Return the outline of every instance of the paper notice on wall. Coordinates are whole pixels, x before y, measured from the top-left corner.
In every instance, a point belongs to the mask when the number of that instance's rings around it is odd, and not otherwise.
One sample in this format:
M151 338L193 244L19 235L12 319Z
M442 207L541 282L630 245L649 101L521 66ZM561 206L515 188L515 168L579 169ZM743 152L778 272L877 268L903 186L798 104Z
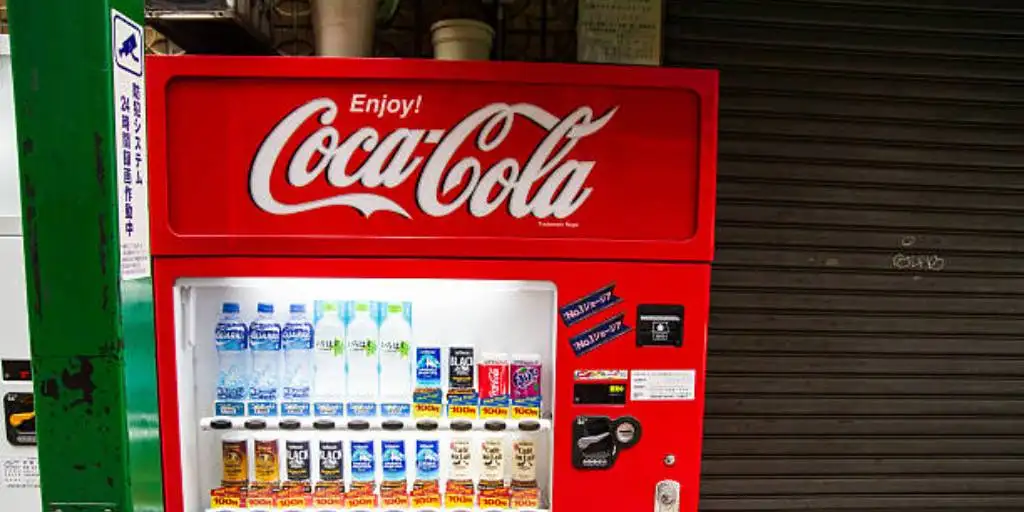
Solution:
M6 457L0 459L0 487L5 488L40 488L40 483L38 460L34 457Z
M631 401L689 401L695 399L695 388L696 374L695 370L632 370L631 375Z
M144 64L144 34L140 25L116 10L111 10L112 46L112 68L114 139L116 148L114 161L117 179L119 218L120 262L122 279L129 280L149 277L151 273L149 234L148 180Z
M579 11L577 29L577 59L582 62L653 65L661 65L662 31L662 0L579 0Z

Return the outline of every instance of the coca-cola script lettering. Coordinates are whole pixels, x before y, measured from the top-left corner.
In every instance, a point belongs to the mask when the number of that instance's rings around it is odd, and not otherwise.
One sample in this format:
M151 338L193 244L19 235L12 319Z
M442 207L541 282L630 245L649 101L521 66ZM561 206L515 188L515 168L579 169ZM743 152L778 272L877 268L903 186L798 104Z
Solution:
M331 206L350 206L366 217L377 211L391 212L412 219L409 212L392 199L372 191L379 188L394 189L419 172L415 194L417 207L431 217L443 217L465 206L474 217L486 217L506 202L510 214L516 218L527 217L563 219L573 214L593 193L586 181L597 162L569 158L570 153L580 140L601 130L615 115L617 106L596 117L592 108L583 105L561 118L533 104L489 104L469 114L449 130L402 128L383 134L370 126L343 135L332 125L340 113L337 104L330 98L318 98L298 107L279 122L258 148L250 170L250 194L258 208L272 214L288 215ZM502 158L486 169L477 157L469 156L453 162L451 157L467 143L484 154L497 150L512 130L518 117L531 121L547 132L524 162L510 157ZM287 184L297 188L306 187L325 174L328 184L342 190L338 194L302 202L288 203L280 201L270 192L275 167L282 157L287 159ZM300 142L292 155L282 155L285 147L305 123L314 118L320 126ZM416 156L416 150L421 144L436 145L428 157ZM350 162L357 151L365 152L367 156L354 170ZM367 191L354 191L349 188L358 184ZM456 191L455 198L443 199Z

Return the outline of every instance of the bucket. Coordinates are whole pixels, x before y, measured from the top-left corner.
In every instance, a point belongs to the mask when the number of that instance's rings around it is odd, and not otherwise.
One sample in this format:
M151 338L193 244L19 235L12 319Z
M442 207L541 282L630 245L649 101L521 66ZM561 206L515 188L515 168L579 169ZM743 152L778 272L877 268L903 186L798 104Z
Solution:
M313 0L312 5L313 24L317 54L321 56L348 57L365 57L372 56L374 47L374 30L378 4L378 0Z
M280 21L287 22L296 22L307 19L310 15L311 11L311 6L308 0L274 0L274 10Z
M431 33L435 59L441 60L488 60L490 56L494 31L489 25L480 21L469 19L449 19L434 23L431 27Z

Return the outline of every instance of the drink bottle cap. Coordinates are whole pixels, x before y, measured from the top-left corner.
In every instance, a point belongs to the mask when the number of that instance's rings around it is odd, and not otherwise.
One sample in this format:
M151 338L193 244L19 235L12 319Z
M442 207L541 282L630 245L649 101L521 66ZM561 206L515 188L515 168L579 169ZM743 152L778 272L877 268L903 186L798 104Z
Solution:
M388 313L401 313L403 310L403 304L399 303L392 303L388 304L387 309Z
M370 426L368 421L362 420L352 420L348 422L347 426L349 430L353 430L358 431L368 430Z
M225 302L222 306L222 313L240 313L240 307L238 303L232 302Z
M328 419L320 419L315 421L313 425L314 429L319 430L331 430L335 428L335 421Z
M274 308L273 304L267 303L258 303L257 309L258 313L274 313Z
M232 428L232 424L231 420L225 419L216 419L210 422L210 427L215 430L227 430Z
M255 430L261 430L266 428L266 422L261 419L251 419L246 421L244 425L246 429Z
M532 432L540 430L540 422L533 420L526 420L520 422L518 426L520 431Z
M291 304L289 308L290 313L305 313L306 309L305 304Z
M438 429L438 424L435 420L424 419L426 420L421 420L417 422L416 427L418 430L431 431Z
M355 305L355 311L360 312L367 312L370 310L369 303L365 302L357 302Z
M324 312L327 313L332 313L337 312L338 308L336 304L333 302L325 302L322 307Z

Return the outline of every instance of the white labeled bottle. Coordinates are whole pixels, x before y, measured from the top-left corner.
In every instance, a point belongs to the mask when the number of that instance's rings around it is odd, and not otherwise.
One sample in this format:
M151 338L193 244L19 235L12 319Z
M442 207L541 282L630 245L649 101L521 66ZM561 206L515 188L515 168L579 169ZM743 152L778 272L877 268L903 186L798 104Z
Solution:
M506 425L504 421L498 420L493 420L485 423L485 432L481 439L480 446L480 458L479 487L480 491L504 488L507 463L507 456L505 446L505 433Z
M512 476L511 485L514 490L538 488L537 473L537 464L540 423L534 420L527 420L519 422L519 429L513 438L512 447Z
M315 414L319 416L342 416L342 403L344 399L346 384L345 361L345 328L340 317L337 305L333 302L325 302L322 307L322 315L314 327L314 381L313 386Z
M347 359L347 389L349 402L374 402L378 397L377 353L378 349L378 327L371 315L370 302L357 302L354 306L354 314L347 330L347 343L345 348Z
M412 335L411 316L407 304L399 303L388 303L387 308L387 313L380 327L380 342L378 356L380 372L380 393L382 402L399 403L410 403L413 388L412 377Z
M447 452L447 493L465 493L472 494L474 490L475 457L474 442L474 437L472 433L472 423L467 420L453 420L450 426L451 432Z

